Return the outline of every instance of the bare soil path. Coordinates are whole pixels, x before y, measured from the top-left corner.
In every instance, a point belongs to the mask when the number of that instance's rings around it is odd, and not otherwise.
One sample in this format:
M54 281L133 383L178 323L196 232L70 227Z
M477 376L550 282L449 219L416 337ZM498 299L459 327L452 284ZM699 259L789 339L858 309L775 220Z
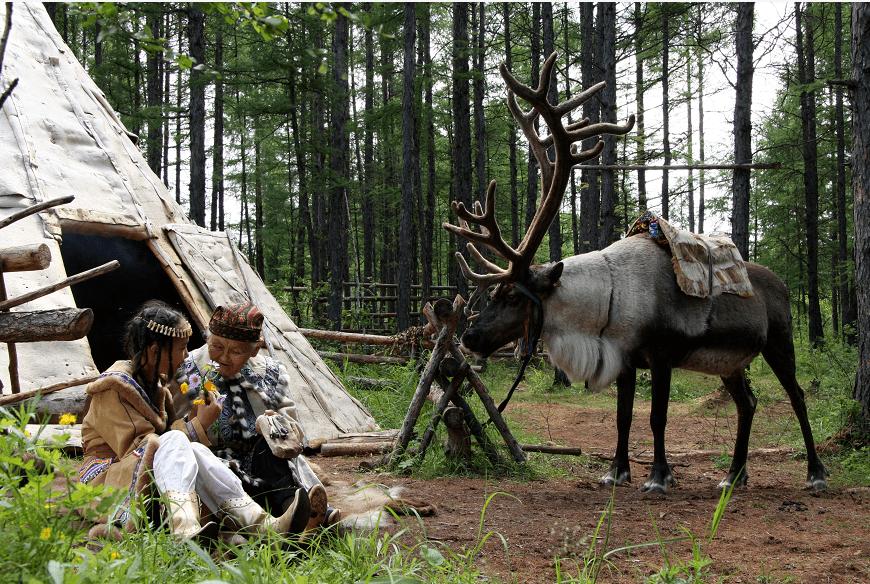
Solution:
M641 544L693 534L712 562L706 582L743 583L747 582L870 583L870 488L833 488L820 492L805 491L806 461L781 441L781 425L772 421L792 415L788 402L767 403L756 415L750 454L748 488L735 489L714 539L707 546L706 535L721 494L717 486L727 471L721 460L731 450L737 417L727 411L727 401L713 396L704 400L671 406L667 434L668 453L678 484L666 495L648 495L637 490L647 477L652 454L652 437L648 423L648 402L636 402L632 439L632 484L615 489L609 536L603 526L598 532L598 554L630 544ZM602 457L611 456L616 442L615 411L591 407L523 403L513 412L511 424L519 423L560 445L581 446L590 459L551 456L547 460L566 469L568 478L521 481L448 477L430 481L367 473L359 469L362 458L313 458L331 480L352 481L362 478L390 486L406 485L414 495L438 505L438 515L422 519L427 537L458 551L476 545L482 512L488 496L497 493L486 510L483 532L495 532L505 539L491 536L476 559L479 569L506 582L543 583L556 582L556 558L561 558L562 579L578 575L603 513L608 507L613 491L596 482L610 463ZM609 555L598 582L638 583L667 564L661 546L655 545ZM673 565L692 561L691 542L683 541L666 545L667 558Z

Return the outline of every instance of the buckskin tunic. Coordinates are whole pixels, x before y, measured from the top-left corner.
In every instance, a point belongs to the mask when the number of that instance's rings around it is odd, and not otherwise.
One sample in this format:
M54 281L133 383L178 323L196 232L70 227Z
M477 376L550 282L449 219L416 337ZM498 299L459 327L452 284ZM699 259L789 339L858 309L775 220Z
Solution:
M127 531L136 530L131 511L135 506L140 505L143 497L151 493L151 472L155 453L159 444L159 437L174 420L175 414L170 391L159 386L153 404L144 391L132 377L132 364L128 361L118 361L87 387L90 404L82 423L82 438L84 458L79 477L82 483L112 487L123 492L121 505L107 515L101 516L88 534L92 537L108 537L112 527L119 527ZM95 510L99 499L91 504Z

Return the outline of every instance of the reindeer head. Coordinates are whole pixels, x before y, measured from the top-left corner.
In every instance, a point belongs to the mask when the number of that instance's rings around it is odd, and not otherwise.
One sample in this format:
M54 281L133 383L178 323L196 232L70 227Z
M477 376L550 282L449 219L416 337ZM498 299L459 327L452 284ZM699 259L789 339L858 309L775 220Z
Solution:
M467 240L469 253L487 272L483 274L473 273L463 255L456 253L463 275L478 285L468 303L469 312L490 286L497 284L491 302L463 337L462 342L466 347L482 356L487 356L507 342L526 336L534 296L539 304L557 284L562 270L561 262L550 266L533 266L534 256L552 222L558 215L573 166L598 156L605 144L601 140L591 149L580 152L577 143L594 136L604 134L624 135L633 128L634 120L633 114L625 125L606 123L590 124L588 118L565 126L561 120L564 116L591 98L607 84L601 82L562 104L550 104L546 98L556 57L555 52L545 61L537 90L518 82L502 63L500 72L508 88L508 107L527 139L541 169L542 192L538 208L522 241L516 249L508 245L501 236L495 216L495 180L489 184L485 206L476 201L473 214L462 203L452 202L451 207L459 219L459 226L443 223L445 229ZM484 258L474 245L483 245L508 263L506 270ZM539 114L551 131L543 140L535 130L534 121ZM517 101L517 96L529 103L533 108L524 113ZM550 161L546 151L552 146L555 151L555 161ZM478 225L481 231L474 231L468 224Z

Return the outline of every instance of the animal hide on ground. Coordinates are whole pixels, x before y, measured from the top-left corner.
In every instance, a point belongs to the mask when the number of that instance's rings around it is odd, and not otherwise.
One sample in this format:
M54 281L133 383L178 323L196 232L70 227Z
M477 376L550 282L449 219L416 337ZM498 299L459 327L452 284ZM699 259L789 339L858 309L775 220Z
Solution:
M368 531L397 525L396 519L390 509L397 515L411 515L415 512L421 516L433 516L437 511L433 504L412 496L404 486L389 487L360 480L354 483L324 482L330 506L341 509L340 527L344 530Z

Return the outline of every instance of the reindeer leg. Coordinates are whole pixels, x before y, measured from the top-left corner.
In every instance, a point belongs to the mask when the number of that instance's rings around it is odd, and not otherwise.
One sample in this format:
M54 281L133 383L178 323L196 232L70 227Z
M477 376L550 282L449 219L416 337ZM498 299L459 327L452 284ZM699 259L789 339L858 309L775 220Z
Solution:
M625 482L631 482L630 469L628 454L628 447L634 400L636 388L636 368L632 367L617 378L618 401L617 412L617 425L618 435L616 453L608 471L598 482L607 485L621 485Z
M650 423L654 440L654 455L653 464L647 482L638 489L644 492L666 494L670 486L677 486L671 468L667 462L665 447L665 436L671 377L671 367L651 364L650 369L652 388Z
M728 376L721 376L724 385L735 402L738 416L737 435L734 448L732 462L727 476L718 486L724 489L748 484L748 471L747 467L749 438L757 402L746 377L745 369L740 368Z
M804 393L802 389L797 382L795 374L795 364L793 344L789 335L788 342L782 343L769 342L762 353L787 393L799 423L806 447L808 469L807 473L806 488L819 490L826 488L826 477L829 473L821 461L815 448L814 441L808 418Z

